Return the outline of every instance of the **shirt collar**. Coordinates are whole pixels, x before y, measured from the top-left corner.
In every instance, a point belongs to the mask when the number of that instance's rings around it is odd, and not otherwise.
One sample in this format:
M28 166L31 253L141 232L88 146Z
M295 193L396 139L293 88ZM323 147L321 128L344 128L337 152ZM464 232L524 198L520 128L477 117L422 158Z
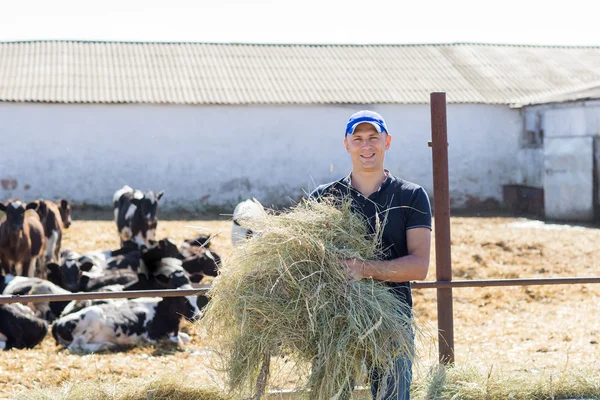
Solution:
M384 169L384 174L385 172L386 177L379 187L375 193L379 192L383 189L391 182L392 176L389 171L390 170ZM351 173L350 173L343 179L343 183L355 190L356 190L352 185L352 180Z

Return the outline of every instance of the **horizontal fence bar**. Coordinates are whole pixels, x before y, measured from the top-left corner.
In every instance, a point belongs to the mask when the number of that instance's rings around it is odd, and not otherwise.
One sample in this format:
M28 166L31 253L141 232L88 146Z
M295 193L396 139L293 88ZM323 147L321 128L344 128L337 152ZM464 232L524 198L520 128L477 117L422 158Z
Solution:
M412 282L411 287L415 289L446 288L477 287L519 286L557 285L562 284L591 284L600 283L600 277L582 277L580 278L544 278L491 280L463 280L443 281L421 282Z
M200 294L204 294L210 289L210 285L199 285L192 289L145 290L139 291L111 292L84 292L65 294L35 295L24 295L0 296L0 304L17 303L34 303L60 301L124 298L157 297L171 297L192 296ZM415 289L481 287L518 286L534 286L549 285L572 284L593 284L600 283L600 277L583 277L579 278L544 278L492 280L456 280L450 281L412 282L411 287Z
M157 297L173 297L192 296L206 293L211 286L207 285L191 289L177 289L155 290L144 290L116 292L84 292L64 294L36 295L22 295L0 296L0 304L17 303L35 303L60 301L83 300L122 298Z

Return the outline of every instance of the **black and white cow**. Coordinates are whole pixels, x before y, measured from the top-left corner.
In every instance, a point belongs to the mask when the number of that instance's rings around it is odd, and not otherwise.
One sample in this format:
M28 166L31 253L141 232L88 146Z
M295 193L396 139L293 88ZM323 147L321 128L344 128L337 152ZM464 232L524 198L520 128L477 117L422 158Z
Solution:
M2 295L31 295L64 294L69 294L70 292L44 279L7 275L0 280L0 287ZM30 307L36 316L45 320L51 322L58 317L69 302L67 301L56 301L52 302L31 303Z
M138 270L138 281L125 286L124 290L157 290L162 289L166 286L177 289L193 289L191 282L190 275L186 270L184 266L185 261L172 256L179 254L175 246L167 239L163 239L154 247L142 251L140 266ZM190 305L195 308L195 314L199 315L201 309L206 305L208 301L204 295L186 296Z
M264 216L266 212L261 204L257 201L253 199L248 199L237 204L233 212L232 227L232 244L235 245L244 240L248 239L253 235L253 231L246 225L245 221L249 220L258 219Z
M216 277L218 272L221 261L217 253L208 250L208 238L204 241L202 246L192 245L189 243L199 243L203 238L199 237L185 241L182 246L180 251L175 244L168 239L161 239L155 247L147 250L150 252L155 252L162 257L176 258L181 260L183 269L188 273L192 282L200 282L204 276L209 276Z
M107 270L120 270L125 269L135 271L139 269L141 258L141 251L136 251L116 256L111 258L107 260Z
M125 286L132 284L138 281L138 276L137 272L127 269L117 269L113 270L107 270L101 275L92 277L84 272L80 280L81 291L87 292L104 291L122 291Z
M95 299L91 300L87 299L83 300L73 300L65 307L60 315L60 319L61 318L67 315L72 314L81 310L85 308L97 305L112 303L122 302L128 299L117 298L115 299Z
M106 252L97 251L80 254L73 251L62 252L61 264L52 263L48 264L48 279L55 284L72 292L85 292L98 291L106 286L117 285L126 285L137 281L137 276L136 271L140 261L140 255L139 251L130 253L105 260Z
M138 280L124 287L124 291L141 290L159 290L167 287L175 289L193 289L189 275L183 268L181 260L174 258L164 258L151 263L147 262L143 262L138 273ZM200 314L200 305L204 302L203 298L199 300L198 296L185 296L196 316Z
M163 239L157 242L151 240L149 245L139 245L131 241L126 241L120 249L107 251L103 252L106 257L106 269L110 270L127 269L134 271L139 269L142 258L142 254L151 251L146 256L147 262L150 256L154 262L166 257L183 258L176 245L167 239Z
M164 194L162 190L155 194L152 190L144 193L139 190L135 190L126 185L124 187L116 191L113 196L114 215L120 238L122 243L128 240L132 240L137 243L142 244L147 244L156 237L158 202Z
M132 252L138 252L138 253L142 250L152 246L152 244L149 245L145 243L140 245L132 240L129 240L122 243L120 248L115 250L109 250L103 252L107 260L114 257L118 256L125 255Z
M65 308L64 315L53 324L52 331L53 335L58 344L64 345L74 352L92 352L111 349L118 346L135 344L146 341L153 343L162 338L168 338L177 343L187 343L190 337L179 331L179 327L181 316L192 321L200 317L200 310L209 303L206 295L197 295L195 296L158 298L122 299L95 301L73 302ZM124 287L124 290L178 289L192 289L188 274L182 267L182 261L173 257L165 257L173 251L168 241L164 241L153 248L141 250L140 266L137 272L138 280Z
M199 251L198 250L203 248L210 249L211 247L211 242L212 236L205 234L201 234L197 237L192 239L188 239L184 240L184 242L181 247L181 252L184 256L186 258L195 254Z
M56 263L52 262L47 265L48 275L48 280L57 285L71 292L85 291L85 286L82 286L81 281L84 274L91 278L104 275L106 267L105 255L101 252L89 252L84 254L80 254L74 251L68 250L62 250L60 256L60 263Z
M218 275L220 263L220 257L215 253L207 249L205 249L197 254L182 260L182 266L188 273L191 281L196 283L201 281L205 276L214 277Z
M39 344L47 334L48 328L47 322L35 316L32 310L27 307L20 304L2 304L0 307L0 349L3 350L32 348Z
M185 240L180 249L171 241L167 237L157 242L153 242L151 247L142 251L147 252L146 259L153 257L155 261L165 257L170 258L176 258L182 261L182 267L189 275L192 282L200 282L204 276L217 276L221 260L217 253L208 250L210 238L208 235L201 235L196 238Z
M192 310L184 297L167 297L165 298L142 298L130 300L117 300L104 304L90 306L60 318L52 325L52 334L57 343L66 347L71 351L88 353L111 349L118 346L132 345L144 342L156 343L159 339L168 339L178 344L184 344L190 341L189 336L179 330L182 317L195 318Z

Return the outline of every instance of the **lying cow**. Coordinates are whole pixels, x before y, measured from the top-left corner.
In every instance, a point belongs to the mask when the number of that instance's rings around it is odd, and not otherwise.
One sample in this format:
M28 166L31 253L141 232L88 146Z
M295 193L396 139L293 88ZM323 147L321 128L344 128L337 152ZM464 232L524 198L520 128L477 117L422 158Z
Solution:
M85 308L97 305L112 303L123 302L127 300L122 298L118 298L114 299L95 299L91 300L87 299L83 300L73 300L65 307L60 315L60 319L61 318L79 311Z
M32 278L8 275L0 279L0 287L2 295L19 295L21 296L28 295L69 294L70 292L57 286L51 282L38 278ZM37 317L45 320L51 322L61 314L64 308L68 305L69 301L55 301L53 302L47 302L33 303L29 305Z
M118 261L113 258L106 262L104 258L103 252L89 252L82 255L73 251L62 252L62 264L52 263L48 263L48 280L55 284L72 292L86 292L97 291L107 286L116 285L126 285L137 281L137 275L135 271L127 268L117 268L113 265ZM131 258L130 253L119 257L129 257L131 262L126 263L128 266L136 262L139 263L139 256Z
M128 240L132 240L140 244L147 244L156 237L158 203L165 191L160 191L156 194L152 191L148 191L144 193L138 190L134 190L130 187L126 185L124 187L116 191L113 196L114 215L120 238L122 243Z
M124 291L137 290L149 290L162 289L167 285L172 288L181 289L193 289L191 282L190 275L185 268L186 266L185 261L172 256L173 249L172 244L167 238L159 242L157 246L142 251L139 269L137 270L138 277L138 281L124 287ZM196 315L207 304L208 300L202 295L186 296L189 303L196 308Z
M42 224L38 215L34 210L38 206L34 203L26 204L19 200L11 200L6 203L0 202L0 211L4 211L5 215L0 221L0 264L6 275L11 274L31 277L36 276L42 278L46 277L45 263L43 257L46 241Z
M155 284L144 276L140 279L135 281L135 283L126 285L120 284L115 284L103 286L101 285L94 291L105 292L120 292L134 290L145 290L160 289L164 286ZM97 299L95 300L73 300L64 308L60 316L64 316L73 313L82 309L93 305L97 305L121 301L124 299ZM208 303L208 297L203 294L199 294L196 296L192 296L186 297L190 308L193 309L191 320L195 320L202 310ZM190 302L190 298L193 302L194 297L197 297L195 309ZM159 281L167 280L170 278L164 277L159 277ZM188 289L191 287L185 286L180 289ZM124 270L124 272L130 272L132 271ZM174 281L178 279L175 277Z
M215 253L207 249L205 249L197 254L182 260L182 267L188 272L191 281L196 283L201 281L205 276L216 277L218 274L220 263L220 257Z
M48 273L48 280L57 285L71 292L85 291L81 284L81 279L85 272L90 279L104 274L106 262L101 252L90 252L82 254L69 250L63 250L60 255L60 263L56 263L52 262L47 265Z
M203 247L198 247L194 246L193 252L189 246L182 246L182 251L179 250L175 244L168 239L162 239L154 246L144 251L144 257L147 262L154 262L149 260L157 261L164 258L175 258L181 260L181 266L188 274L192 282L200 282L204 276L210 276L215 277L217 276L220 263L220 257L215 253Z
M184 242L181 246L181 252L185 258L196 254L202 249L210 249L211 241L211 235L201 234L197 237L192 239L188 239L184 240Z
M0 349L5 350L9 350L13 348L19 349L32 348L39 344L47 334L48 326L44 320L37 318L29 308L18 304L2 304L0 307Z
M122 291L125 286L133 284L138 281L138 274L134 271L127 269L118 269L114 270L106 270L102 275L96 276L91 276L84 273L80 279L80 289L85 292L108 291L108 290L113 291L118 287Z
M122 244L121 249L104 251L102 253L106 261L106 269L110 270L123 269L128 269L133 271L137 271L140 265L142 253L147 251L151 248L157 247L157 246L164 241L156 242L151 240L149 244L139 244L133 241L129 240Z
M94 305L60 318L52 325L52 334L57 343L66 347L71 351L88 353L111 349L118 346L131 345L147 342L153 343L166 338L178 344L184 344L190 341L189 336L179 330L182 316L191 319L197 316L196 312L183 297L167 297L165 298L142 298L130 300L118 300L104 304Z
M179 297L163 298L143 298L131 300L119 301L87 307L77 312L62 317L53 324L52 331L53 336L57 343L66 347L71 351L88 353L111 349L117 346L132 345L144 342L156 343L160 339L167 338L178 344L187 343L190 339L188 335L179 331L180 319L189 309L185 306L184 299Z

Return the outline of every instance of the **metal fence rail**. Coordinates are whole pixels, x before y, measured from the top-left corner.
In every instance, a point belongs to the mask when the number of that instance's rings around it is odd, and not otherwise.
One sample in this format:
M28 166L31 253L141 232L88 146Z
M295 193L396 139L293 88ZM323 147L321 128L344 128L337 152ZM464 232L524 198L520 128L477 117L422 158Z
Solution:
M84 292L64 294L38 295L22 295L0 296L0 304L19 303L34 303L79 300L90 300L101 299L124 298L157 297L173 297L192 296L206 293L210 286L206 285L191 289L176 289L154 290L127 291L121 292Z
M494 280L464 280L421 282L416 282L412 283L412 288L417 289L440 288L454 288L477 287L521 286L555 285L570 284L591 284L600 283L600 277L569 277L567 278L530 278L516 279Z
M201 285L193 289L179 289L136 291L114 292L84 292L65 294L39 295L6 295L0 296L0 304L21 303L33 303L61 301L124 298L157 297L171 297L192 296L206 293L210 289L210 285ZM493 280L466 280L444 281L429 281L413 282L411 286L415 289L460 288L475 287L494 287L517 286L530 286L576 284L595 284L600 283L600 277L571 277L567 278L536 278Z

